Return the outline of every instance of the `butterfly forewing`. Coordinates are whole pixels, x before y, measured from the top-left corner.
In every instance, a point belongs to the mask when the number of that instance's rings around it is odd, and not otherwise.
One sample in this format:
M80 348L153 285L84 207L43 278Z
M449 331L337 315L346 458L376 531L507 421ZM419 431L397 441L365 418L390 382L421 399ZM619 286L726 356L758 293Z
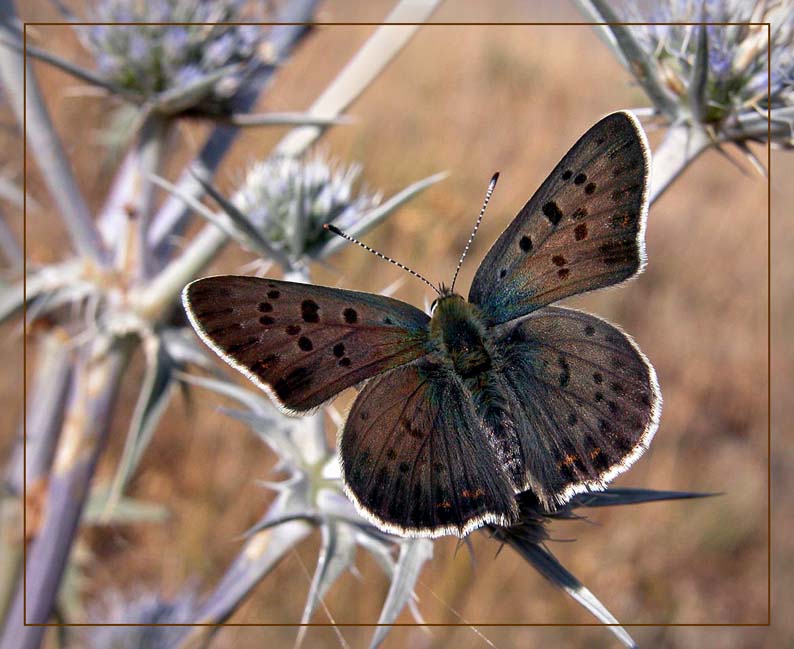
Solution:
M644 225L646 216L649 169L649 151L643 131L633 115L622 111L607 116L594 126L575 144L492 247L476 273L468 299L479 306L490 324L502 323L568 296L618 283L637 273L644 260Z
M516 506L509 478L490 449L470 396L456 376L427 357L373 378L363 389L355 401L340 440L341 464L347 491L364 515L385 530L409 536L463 535L487 522L506 524L515 520Z
M523 458L526 482L515 486L519 489L531 489L548 508L567 501L575 492L603 488L608 480L628 468L646 449L657 427L661 406L661 398L653 368L628 336L612 325L591 315L559 307L545 307L518 321L497 327L499 342L505 361L501 371L502 384L510 412L509 421L519 442L518 454Z
M289 411L303 412L313 409L345 389L390 368L394 368L425 354L428 316L411 305L379 295L319 286L252 277L219 276L197 280L186 287L183 296L185 307L194 328L209 345L230 364L273 395L279 404Z

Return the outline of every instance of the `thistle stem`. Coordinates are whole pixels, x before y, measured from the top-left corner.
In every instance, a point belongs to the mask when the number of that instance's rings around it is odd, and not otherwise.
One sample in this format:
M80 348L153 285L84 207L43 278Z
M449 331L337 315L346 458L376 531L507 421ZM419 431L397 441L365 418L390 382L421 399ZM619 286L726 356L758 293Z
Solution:
M154 195L156 187L151 180L152 175L159 174L166 139L174 122L170 118L157 114L150 114L142 126L135 149L135 198L132 212L137 221L136 231L137 235L136 247L137 251L137 275L139 279L147 279L153 270L149 252L148 232L152 216Z
M713 141L706 132L699 128L686 125L678 125L669 127L664 141L653 154L650 199L650 204L654 203L683 171L704 151L712 145Z
M66 156L51 120L35 76L30 66L25 66L22 53L6 45L0 45L0 80L16 115L20 127L25 126L24 136L29 143L38 163L42 178L60 212L76 251L98 262L106 260L99 233L93 222L90 210L72 172L71 164ZM13 42L19 39L11 26L16 18L16 12L12 0L0 0L0 35Z
M26 430L24 435L21 427L6 470L5 483L13 498L3 498L0 502L0 524L7 533L2 534L2 564L0 568L0 619L4 619L19 575L22 557L23 497L25 478L32 488L43 486L43 479L49 470L62 425L66 399L69 390L71 373L71 355L65 347L58 331L43 338L40 346L34 380L26 405ZM23 473L25 459L27 463L27 472Z
M23 622L29 624L42 624L47 622L52 613L63 574L67 564L96 465L107 439L116 396L132 347L128 341L116 341L110 348L100 351L98 342L83 358L76 368L67 408L67 413L47 491L43 520L27 553L26 586L27 601L23 600L23 587L19 585L0 640L0 649L39 649L46 626L23 626Z

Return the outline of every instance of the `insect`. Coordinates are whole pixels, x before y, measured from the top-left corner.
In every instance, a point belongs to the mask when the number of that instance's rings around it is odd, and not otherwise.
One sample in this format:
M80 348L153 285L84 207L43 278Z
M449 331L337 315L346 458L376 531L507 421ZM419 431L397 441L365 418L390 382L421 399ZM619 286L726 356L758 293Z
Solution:
M548 511L562 505L577 492L602 489L610 479L627 469L646 449L658 425L662 401L653 367L628 335L595 316L550 304L568 296L620 283L643 270L649 175L649 150L643 130L632 113L616 112L602 119L578 140L494 244L476 272L467 300L450 288L436 286L412 271L438 293L430 315L406 303L380 295L262 278L217 275L190 283L183 292L184 307L196 332L217 354L270 394L281 409L293 415L313 411L348 387L362 386L337 442L345 491L363 516L383 530L406 536L464 535L485 524L510 525L518 519L515 494L531 490ZM481 213L455 272L455 280L499 175L492 179Z

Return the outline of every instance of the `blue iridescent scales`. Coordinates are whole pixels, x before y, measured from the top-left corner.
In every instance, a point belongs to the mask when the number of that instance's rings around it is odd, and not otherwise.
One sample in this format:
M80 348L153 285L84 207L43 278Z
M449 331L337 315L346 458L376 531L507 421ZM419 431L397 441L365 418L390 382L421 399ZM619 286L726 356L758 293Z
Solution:
M464 535L485 524L510 525L519 517L515 494L531 490L549 511L581 491L601 489L616 475L627 469L646 449L659 423L661 397L653 368L630 337L614 326L594 316L550 304L568 296L617 284L640 272L645 261L644 240L649 174L649 149L640 125L632 114L620 111L603 118L573 146L492 247L476 273L468 299L442 288L431 317L404 302L373 294L259 278L224 276L201 279L185 287L183 304L199 336L225 360L270 394L279 407L293 415L312 411L350 386L361 387L337 442L345 490L362 515L383 530L406 536Z

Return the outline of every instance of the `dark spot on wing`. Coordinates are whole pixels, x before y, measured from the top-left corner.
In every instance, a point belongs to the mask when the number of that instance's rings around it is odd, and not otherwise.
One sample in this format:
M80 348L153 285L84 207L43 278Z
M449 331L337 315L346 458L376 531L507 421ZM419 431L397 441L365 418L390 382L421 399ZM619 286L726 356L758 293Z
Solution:
M614 381L611 385L612 391L616 394L623 394L624 392L624 387L622 384L615 382Z
M542 211L552 225L556 226L562 218L563 214L556 202L552 201L543 204Z
M410 469L410 465L406 462L401 462L399 465L399 471L402 473L407 473Z
M622 229L630 227L635 223L637 216L638 215L626 212L624 213L617 213L612 215L609 220L610 226L614 229Z
M586 207L579 207L572 213L571 217L573 220L577 220L582 219L587 217L589 213Z
M593 376L593 379L596 384L602 384L603 382L603 375L599 372L594 372L592 376Z
M359 416L362 421L366 421L369 417L369 413L365 411L362 411Z
M285 332L289 335L293 336L299 334L301 331L301 327L298 325L289 325L285 328Z
M587 176L583 173L579 173L574 179L574 184L579 185L583 184L587 180Z
M315 323L319 322L319 305L312 300L308 299L301 302L301 313L302 317L305 322Z
M228 353L233 355L247 350L259 343L259 338L255 337L250 337L245 340L228 346L226 350Z
M588 236L588 229L586 223L582 223L577 225L574 229L574 235L576 241L580 241L584 239Z
M552 261L556 266L560 267L565 266L567 262L564 256L560 255L555 255L552 257Z
M621 452L625 453L629 452L633 448L635 444L633 440L630 436L626 435L618 435L614 440L614 444Z
M250 367L251 371L261 378L269 370L278 362L278 356L273 353L254 362Z
M499 274L500 278L504 278L506 276L507 272L507 270L506 269L502 269Z
M386 454L387 459L392 460L396 459L397 455L396 450L395 452L394 448L391 448L387 449Z
M229 307L224 308L205 310L201 312L197 312L197 315L201 318L216 317L226 315L231 315L233 312L233 308Z
M263 302L258 305L258 309L259 311L264 313L268 313L273 311L273 306L271 303L267 302Z
M646 406L650 406L651 404L649 396L647 393L643 392L640 397L642 404Z
M350 366L352 362L350 358L346 357L345 357L341 359L340 359L338 364L343 367L348 367Z
M532 248L532 242L530 237L525 235L520 238L519 245L520 249L524 252L529 252Z
M570 170L565 170L562 175L563 180L567 180L570 179L573 174L573 172L569 169Z
M282 401L286 401L297 391L306 389L311 383L312 371L306 367L297 367L276 382L273 387L276 394Z
M595 331L594 327L590 325L587 325L584 330L586 335L590 336L594 335Z
M608 408L613 415L617 415L618 414L620 409L615 401L608 401L607 404Z
M604 419L600 419L599 422L599 430L603 433L608 433L612 431L613 429L611 425L608 421Z
M561 356L558 359L558 363L561 369L559 377L559 381L560 387L566 387L570 380L570 371L569 366L565 357Z
M383 319L384 324L391 325L393 324L392 318L386 317Z
M596 402L602 402L604 398L603 393L599 391L596 391L594 397Z
M345 353L345 348L344 344L340 342L335 345L332 350L334 356L338 358L342 358Z
M301 336L298 340L298 345L300 349L307 352L313 350L313 343L309 338L305 336Z
M590 457L592 462L594 466L598 471L602 473L608 469L610 465L609 458L599 447L595 447L590 453Z
M592 182L590 182L585 186L584 190L587 195L591 195L595 192L596 188L596 184Z
M224 326L218 327L212 330L207 332L209 336L213 338L218 337L224 337L230 333L234 331L238 331L242 329L242 325L239 323L231 323Z
M268 316L262 316L259 318L259 322L263 325L270 325L274 324L275 320L272 317Z
M599 251L602 255L602 260L604 264L609 265L623 264L633 262L636 256L636 244L634 240L629 239L602 244L599 248Z
M558 276L562 279L566 279L569 275L571 270L567 268L563 268L558 270Z
M271 298L272 299L278 299L280 296L280 291L275 289L267 291L267 297Z
M351 324L355 324L358 320L358 314L356 310L352 308L348 307L348 308L344 309L343 314L344 319L346 323Z

